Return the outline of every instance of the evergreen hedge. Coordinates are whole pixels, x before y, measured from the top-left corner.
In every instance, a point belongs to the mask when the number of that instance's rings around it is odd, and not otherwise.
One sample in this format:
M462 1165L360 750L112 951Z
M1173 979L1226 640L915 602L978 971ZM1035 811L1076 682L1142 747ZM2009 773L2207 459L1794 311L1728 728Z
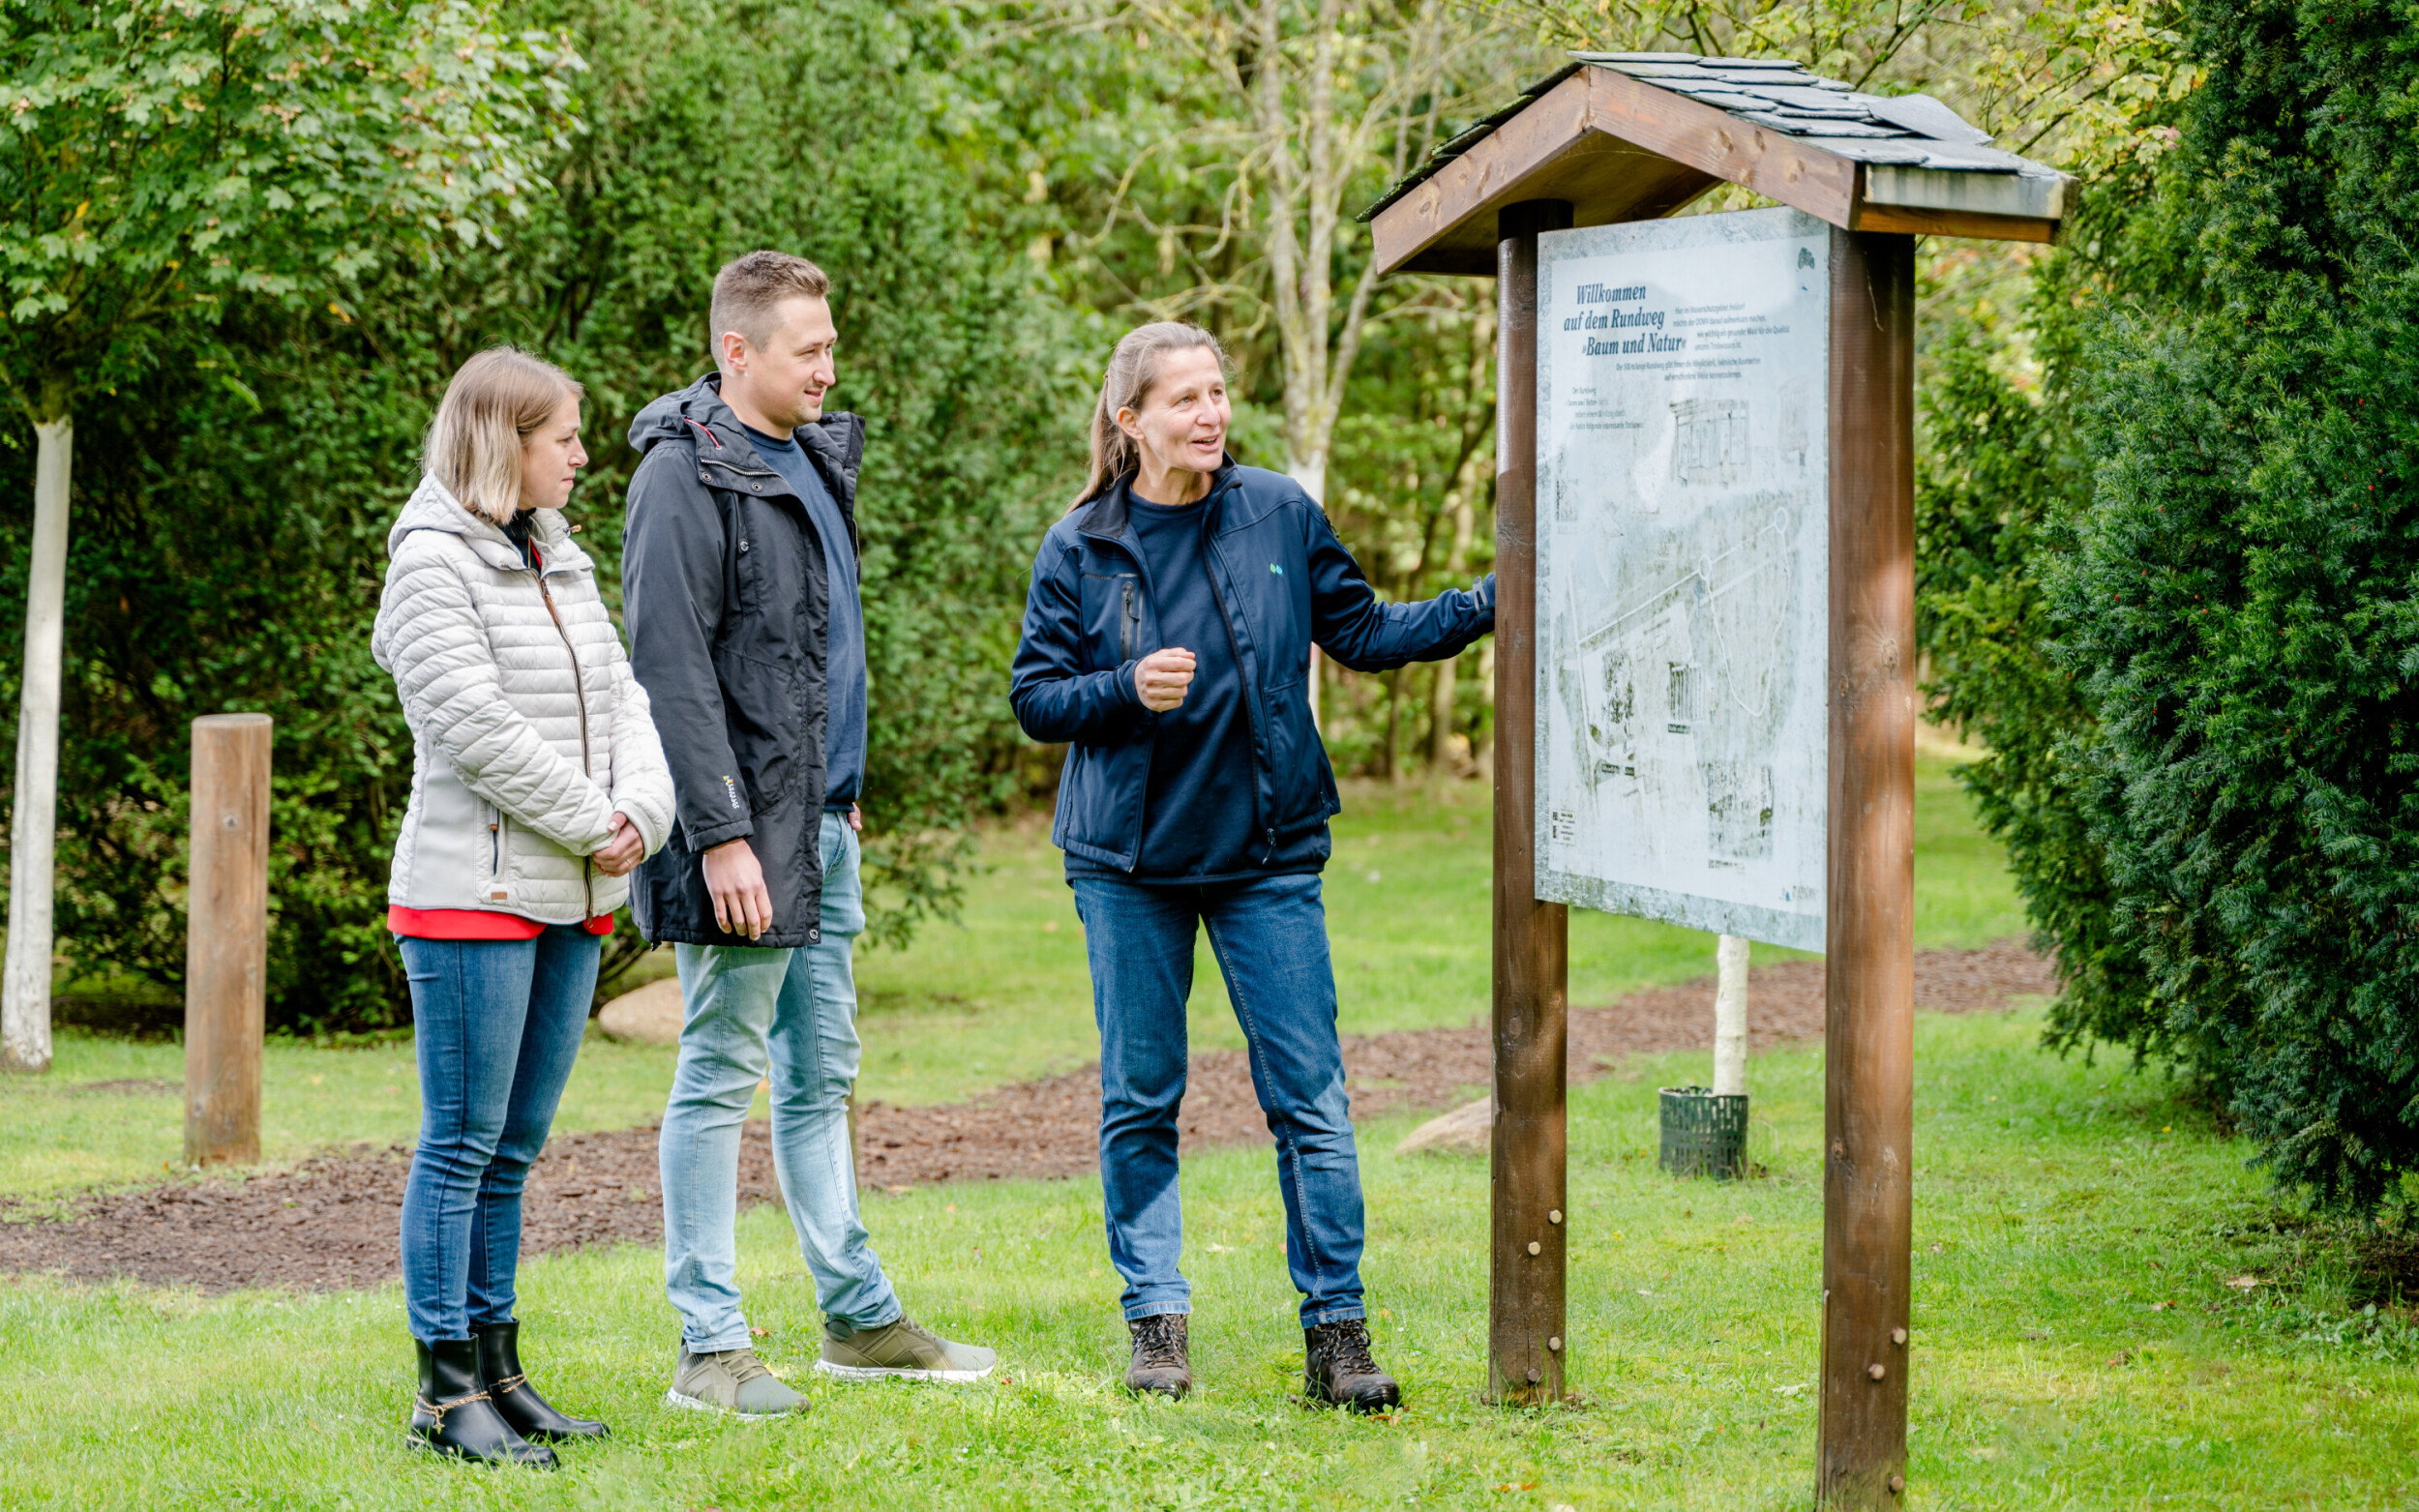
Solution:
M1952 712L1973 721L1998 751L1972 778L2013 856L2036 923L2068 978L2055 1031L2070 1043L2102 1038L2169 1057L2220 1098L2284 1183L2353 1209L2397 1197L2419 1136L2419 6L2404 0L2313 4L2198 0L2185 26L2209 77L2183 108L2181 139L2145 202L2123 207L2047 284L2040 323L2053 357L2049 397L2024 400L1952 345L1939 366L1955 376L1927 416L1946 459L1925 480L1926 615Z

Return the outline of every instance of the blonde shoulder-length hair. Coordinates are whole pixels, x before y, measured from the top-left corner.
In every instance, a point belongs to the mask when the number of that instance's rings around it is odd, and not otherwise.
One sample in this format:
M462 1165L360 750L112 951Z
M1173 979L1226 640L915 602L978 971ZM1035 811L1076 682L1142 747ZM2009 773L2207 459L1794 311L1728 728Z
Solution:
M523 448L527 436L545 423L566 397L580 400L584 389L559 368L513 346L497 346L479 352L464 363L451 380L425 438L422 468L466 510L502 527L520 511Z

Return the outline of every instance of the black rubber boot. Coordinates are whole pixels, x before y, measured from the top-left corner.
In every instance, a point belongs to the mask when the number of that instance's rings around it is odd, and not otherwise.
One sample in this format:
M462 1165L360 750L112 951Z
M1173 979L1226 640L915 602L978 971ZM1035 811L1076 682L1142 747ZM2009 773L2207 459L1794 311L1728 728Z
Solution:
M1133 1351L1124 1382L1127 1389L1138 1394L1156 1394L1180 1401L1189 1391L1193 1382L1188 1356L1188 1317L1183 1314L1161 1314L1128 1321Z
M479 1374L477 1342L466 1340L415 1341L418 1358L418 1390L407 1439L417 1448L486 1463L524 1465L552 1468L558 1463L550 1448L526 1441L496 1410Z
M610 1432L604 1422L570 1417L550 1405L527 1379L517 1353L518 1320L472 1327L473 1337L477 1345L481 1377L500 1416L525 1439L542 1442L606 1438Z
M1366 1324L1357 1318L1305 1328L1305 1394L1312 1402L1338 1405L1358 1412L1383 1412L1400 1407L1401 1397L1398 1382L1374 1363Z

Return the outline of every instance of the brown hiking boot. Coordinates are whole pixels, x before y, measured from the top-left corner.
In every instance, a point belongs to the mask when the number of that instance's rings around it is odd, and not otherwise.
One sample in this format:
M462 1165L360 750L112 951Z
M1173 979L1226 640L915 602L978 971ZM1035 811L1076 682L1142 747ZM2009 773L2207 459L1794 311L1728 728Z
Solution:
M1156 1394L1181 1401L1194 1383L1188 1361L1188 1317L1183 1313L1155 1315L1128 1321L1133 1352L1123 1382L1129 1391L1139 1394Z
M1342 1406L1356 1412L1382 1412L1399 1408L1402 1399L1397 1381L1378 1367L1371 1353L1369 1336L1363 1319L1353 1319L1313 1326L1304 1330L1306 1362L1304 1383L1305 1394L1312 1402Z

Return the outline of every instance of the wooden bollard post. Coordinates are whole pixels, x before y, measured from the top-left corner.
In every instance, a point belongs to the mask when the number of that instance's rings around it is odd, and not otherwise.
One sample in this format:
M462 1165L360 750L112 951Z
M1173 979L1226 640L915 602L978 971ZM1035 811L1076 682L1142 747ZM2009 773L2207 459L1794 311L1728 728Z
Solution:
M193 723L191 866L186 1013L186 1161L192 1165L257 1161L265 1005L267 876L272 720L260 713L207 716Z

